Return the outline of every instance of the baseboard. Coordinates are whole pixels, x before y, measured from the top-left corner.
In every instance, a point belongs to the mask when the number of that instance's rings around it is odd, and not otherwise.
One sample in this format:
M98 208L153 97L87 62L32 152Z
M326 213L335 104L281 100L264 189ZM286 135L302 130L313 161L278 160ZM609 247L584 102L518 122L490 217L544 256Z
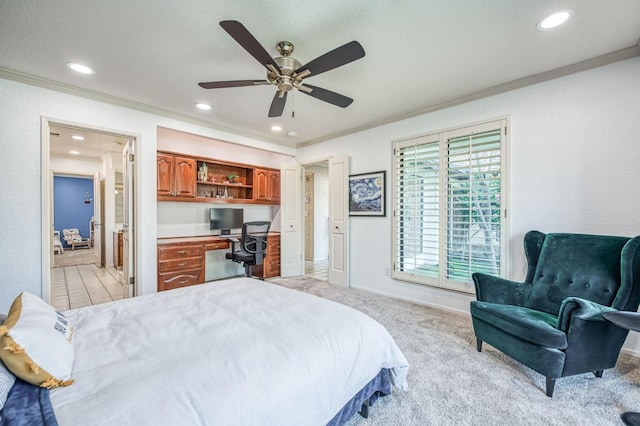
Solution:
M371 290L370 288L366 288L355 286L349 286L352 288L383 296L395 299L409 302L433 308L455 313L461 313L466 315L470 317L470 312L467 310L462 310L454 309L450 307L431 303L426 302L422 300L391 294L384 292Z

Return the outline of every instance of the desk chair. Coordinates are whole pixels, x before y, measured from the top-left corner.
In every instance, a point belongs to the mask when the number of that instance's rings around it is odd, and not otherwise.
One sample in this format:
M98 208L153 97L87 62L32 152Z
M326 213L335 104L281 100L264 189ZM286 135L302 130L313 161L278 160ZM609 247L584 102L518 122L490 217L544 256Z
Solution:
M241 241L236 238L228 238L231 243L231 251L224 256L228 259L238 263L242 262L245 269L245 273L247 277L251 277L251 267L254 265L262 265L264 259L266 255L267 242L267 238L271 223L268 221L245 222L242 227ZM236 250L236 243L240 243L240 248Z

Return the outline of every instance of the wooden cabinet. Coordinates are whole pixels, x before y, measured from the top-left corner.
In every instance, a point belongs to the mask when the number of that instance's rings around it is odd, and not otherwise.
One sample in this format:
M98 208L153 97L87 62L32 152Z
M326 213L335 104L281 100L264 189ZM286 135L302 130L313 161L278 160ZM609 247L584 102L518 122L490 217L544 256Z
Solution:
M201 198L209 202L250 202L254 200L253 187L254 174L252 167L231 163L220 162L204 159L197 159L199 171L206 165L206 175L198 177L197 186L196 197Z
M280 200L280 172L276 170L261 169L257 168L254 171L254 200L259 201L264 201L272 203L279 204Z
M114 267L119 270L121 270L123 266L123 231L113 231L113 253Z
M158 291L162 291L197 284L203 283L205 275L204 271L205 265L205 256L204 243L173 243L158 245Z
M279 234L269 234L268 239L266 256L263 261L263 265L256 265L252 267L252 274L264 279L279 276L280 274L281 259L280 254L281 240Z
M158 153L157 158L157 191L158 197L195 197L196 193L196 160L192 158L164 153Z
M280 170L271 169L243 164L196 157L175 153L158 151L157 156L157 201L181 201L215 203L270 204L280 205Z

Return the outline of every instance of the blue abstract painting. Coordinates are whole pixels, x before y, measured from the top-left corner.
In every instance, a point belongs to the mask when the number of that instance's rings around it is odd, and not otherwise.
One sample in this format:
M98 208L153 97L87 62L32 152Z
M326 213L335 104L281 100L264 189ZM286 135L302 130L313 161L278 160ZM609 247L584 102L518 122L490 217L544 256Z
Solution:
M351 175L349 179L349 212L351 216L385 216L385 171L378 172L355 175Z

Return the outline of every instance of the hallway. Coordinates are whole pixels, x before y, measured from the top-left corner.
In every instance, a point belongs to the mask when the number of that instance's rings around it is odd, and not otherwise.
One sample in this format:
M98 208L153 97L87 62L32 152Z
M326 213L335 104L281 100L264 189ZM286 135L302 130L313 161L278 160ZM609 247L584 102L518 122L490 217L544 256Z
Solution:
M123 273L113 268L99 268L94 264L71 266L59 267L52 269L51 297L51 305L61 311L123 299L123 288L120 282Z

